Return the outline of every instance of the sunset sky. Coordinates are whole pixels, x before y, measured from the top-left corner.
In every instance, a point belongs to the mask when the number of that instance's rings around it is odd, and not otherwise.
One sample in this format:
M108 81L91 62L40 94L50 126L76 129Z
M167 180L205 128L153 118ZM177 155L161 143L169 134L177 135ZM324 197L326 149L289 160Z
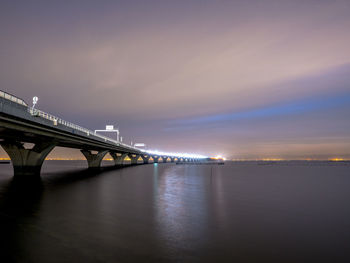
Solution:
M301 159L307 158L324 159L339 157L350 160L350 1L324 0L278 0L232 1L187 0L93 1L83 0L61 1L6 1L1 1L0 16L0 89L19 96L30 104L33 96L39 96L38 108L90 129L102 129L107 124L113 124L120 129L125 142L144 142L151 149L198 153L206 155L221 154L232 159L253 159L268 158ZM76 150L56 149L51 157L80 156ZM0 156L7 156L1 149Z

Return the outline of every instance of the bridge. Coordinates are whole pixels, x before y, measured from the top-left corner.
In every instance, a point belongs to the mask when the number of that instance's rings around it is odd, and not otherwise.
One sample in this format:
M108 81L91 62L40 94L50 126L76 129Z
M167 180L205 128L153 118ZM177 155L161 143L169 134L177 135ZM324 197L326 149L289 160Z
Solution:
M150 163L150 158L157 164L161 159L163 163L170 162L200 162L205 156L185 154L173 154L161 153L143 150L102 135L96 133L90 130L29 106L25 101L15 96L0 90L0 144L10 157L14 170L14 176L18 177L27 176L40 176L41 167L46 157L56 146L80 149L87 161L89 169L98 169L105 155L109 153L113 159L116 166L125 165L125 160L128 156L131 161L131 165L144 164ZM138 162L141 156L142 163Z

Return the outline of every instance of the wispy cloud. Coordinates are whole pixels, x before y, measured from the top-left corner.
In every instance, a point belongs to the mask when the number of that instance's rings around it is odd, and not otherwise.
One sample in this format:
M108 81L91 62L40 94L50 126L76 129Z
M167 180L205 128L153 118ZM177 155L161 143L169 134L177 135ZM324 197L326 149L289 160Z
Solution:
M325 110L336 107L341 107L345 104L350 106L350 93L340 94L342 95L313 98L309 98L296 101L292 101L284 104L278 105L270 105L266 107L253 109L244 111L212 115L201 117L195 118L174 120L169 122L169 124L176 128L186 128L189 124L192 129L196 125L200 126L212 123L228 122L232 121L241 120L258 119L278 117L283 116L288 117L288 115L302 114L314 111Z

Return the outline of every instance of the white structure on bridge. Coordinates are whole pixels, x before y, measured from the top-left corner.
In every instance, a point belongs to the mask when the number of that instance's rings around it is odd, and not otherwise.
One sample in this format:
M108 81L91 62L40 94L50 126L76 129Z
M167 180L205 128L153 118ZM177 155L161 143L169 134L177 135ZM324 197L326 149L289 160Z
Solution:
M98 132L105 132L112 133L116 133L117 137L117 141L119 142L119 136L120 134L119 129L114 129L114 125L106 125L106 129L104 130L95 130L94 133L96 134Z

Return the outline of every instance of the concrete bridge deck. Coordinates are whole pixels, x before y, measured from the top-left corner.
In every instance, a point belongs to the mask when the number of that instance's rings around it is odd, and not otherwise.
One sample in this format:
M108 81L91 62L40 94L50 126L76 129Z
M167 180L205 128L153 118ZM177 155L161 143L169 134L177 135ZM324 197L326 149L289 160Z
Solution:
M92 131L49 114L29 107L23 100L7 93L0 91L0 143L11 159L14 169L14 176L40 176L41 167L47 155L57 146L80 149L88 162L89 168L99 168L103 158L108 152L113 158L116 165L122 165L127 155L131 160L131 164L138 164L138 160L141 156L144 165L148 163L151 156L155 163L162 157L163 163L170 159L171 162L178 161L194 162L199 160L199 158L191 158L179 156L161 156L155 155L134 147L95 133ZM30 143L32 147L25 147Z

